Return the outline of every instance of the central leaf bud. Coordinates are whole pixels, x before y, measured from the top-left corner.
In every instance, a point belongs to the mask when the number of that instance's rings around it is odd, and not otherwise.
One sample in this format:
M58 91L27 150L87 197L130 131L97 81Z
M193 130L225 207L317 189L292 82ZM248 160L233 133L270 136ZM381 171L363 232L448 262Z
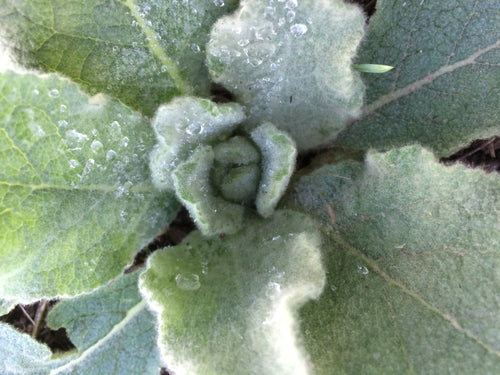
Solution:
M212 182L224 198L230 201L247 205L254 203L257 195L261 172L261 157L260 152L253 142L241 136L235 136L224 142L217 144L214 148L214 164L212 172Z
M297 151L293 140L285 133L268 122L254 128L248 133L240 128L238 135L234 135L239 124L246 120L242 107L235 103L217 104L205 99L185 97L176 99L159 109L153 121L153 126L156 133L158 142L151 155L150 167L152 171L153 181L158 188L174 190L179 200L187 207L197 226L204 234L233 233L242 228L244 213L254 209L262 217L270 217L285 191L294 168Z

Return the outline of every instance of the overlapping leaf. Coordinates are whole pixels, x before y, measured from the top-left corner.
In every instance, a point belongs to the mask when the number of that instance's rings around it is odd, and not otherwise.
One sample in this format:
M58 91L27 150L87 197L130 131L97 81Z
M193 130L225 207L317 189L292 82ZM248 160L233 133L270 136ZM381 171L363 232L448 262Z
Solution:
M328 273L328 284L319 301L309 303L302 311L304 339L317 374L345 373L396 374L406 373L449 374L465 373L483 374L496 373L500 368L500 302L498 295L500 284L498 269L500 262L500 177L496 174L487 175L480 170L469 170L462 166L446 167L437 163L431 153L418 147L408 147L383 154L370 154L365 163L345 162L321 168L299 182L292 197L302 209L313 214L322 222L329 240L323 248L323 257Z
M1 0L0 5L0 27L1 33L23 64L46 71L57 71L79 83L90 93L105 92L148 115L152 115L158 105L179 94L186 93L208 94L209 84L208 73L204 63L204 51L211 25L217 18L235 8L236 0L214 2L202 0L189 1L129 0L97 0L78 2L40 0L32 1L19 1Z
M0 371L4 374L49 374L48 362L51 356L51 352L49 348L44 345L37 342L27 335L19 332L6 324L0 323L0 341L3 347L0 353Z
M246 221L247 227L235 235L219 236L207 238L196 232L187 237L181 245L154 253L150 259L147 271L140 277L140 288L148 302L157 311L159 322L159 344L163 359L176 374L306 374L310 365L297 335L298 323L296 319L297 309L307 301L318 296L324 286L324 275L319 255L319 234L311 220L305 215L290 211L277 211L271 219L248 217Z
M58 366L53 373L58 374L74 373L85 374L159 374L161 363L156 341L155 317L149 312L139 293L137 286L138 273L131 274L121 276L108 287L103 287L89 294L62 301L51 311L48 317L48 324L54 328L65 327L71 340L78 350L78 355L62 366Z
M0 286L0 296L11 301L30 301L41 297L79 293L90 290L116 277L132 260L132 256L167 224L173 217L178 207L173 195L156 193L149 176L148 159L154 137L148 123L126 106L102 96L90 98L78 90L76 85L55 76L43 77L5 73L0 76L0 161L3 166L0 170Z
M351 63L364 32L364 18L360 9L341 0L291 0L287 1L260 0L256 1L242 1L240 7L234 14L220 19L211 30L211 39L207 47L207 55L210 71L215 81L223 85L235 95L238 101L248 108L247 128L251 129L268 121L291 135L300 151L312 148L330 141L345 125L346 121L358 115L361 107L364 88L358 73L351 68Z
M338 146L344 147L388 149L418 142L431 148L440 156L448 155L477 138L486 138L500 133L500 114L498 107L500 95L500 9L496 0L476 1L463 1L379 0L377 4L377 11L370 21L369 32L360 50L359 62L390 64L396 68L382 75L365 75L367 90L366 104L361 119L345 130L334 143Z

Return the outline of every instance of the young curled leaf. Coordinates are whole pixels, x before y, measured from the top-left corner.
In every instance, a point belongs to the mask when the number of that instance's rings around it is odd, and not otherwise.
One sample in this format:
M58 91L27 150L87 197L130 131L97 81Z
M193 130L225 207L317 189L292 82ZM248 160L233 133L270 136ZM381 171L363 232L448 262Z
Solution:
M285 133L268 122L258 127L249 135L243 129L239 134L231 136L237 126L244 118L242 107L237 104L217 104L205 99L187 97L175 101L161 108L153 122L157 136L158 143L151 156L151 167L156 186L175 190L177 197L188 209L199 229L206 235L221 233L234 233L241 229L246 208L255 207L258 213L265 218L270 216L284 193L294 169L297 152L294 141Z

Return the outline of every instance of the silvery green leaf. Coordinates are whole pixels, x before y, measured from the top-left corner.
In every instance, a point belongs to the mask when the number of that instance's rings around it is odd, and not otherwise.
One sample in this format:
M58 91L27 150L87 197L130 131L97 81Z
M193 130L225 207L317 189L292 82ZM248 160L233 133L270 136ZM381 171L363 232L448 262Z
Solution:
M177 1L145 0L92 0L80 2L36 0L32 1L20 1L0 0L0 27L2 38L23 65L47 72L56 71L79 83L89 93L105 92L147 115L152 115L159 105L178 95L189 93L208 96L210 83L207 69L204 64L205 46L209 39L208 31L217 18L234 10L238 2L234 0L218 2L203 0Z
M439 156L448 156L475 139L487 138L500 134L500 112L497 107L500 100L500 26L500 10L496 0L476 1L466 1L378 0L376 13L370 20L368 34L361 47L357 61L382 63L396 66L393 70L381 75L362 75L368 90L362 117L343 131L335 141L336 146L363 149L376 148L381 150L417 143L430 147Z
M54 75L42 76L2 73L0 79L0 161L3 166L0 170L0 296L8 301L28 302L45 297L76 294L91 290L117 277L132 260L134 255L166 226L175 215L179 206L173 194L160 194L151 183L148 161L154 140L152 129L143 117L126 106L103 95L90 97L80 91L75 84Z
M278 210L271 219L249 218L244 229L234 235L206 237L197 232L191 233L180 245L155 252L148 262L148 268L141 276L139 286L146 300L157 314L159 331L159 345L163 360L177 374L227 375L242 374L307 374L311 365L298 335L299 323L297 319L299 308L307 301L318 297L324 285L324 275L319 255L320 237L315 225L307 216L296 212Z
M242 1L240 7L234 14L224 17L215 23L207 49L209 68L214 80L223 85L235 95L238 101L246 107L248 112L247 129L252 129L266 121L289 133L296 142L299 152L329 142L344 126L347 121L358 115L361 107L364 88L358 73L352 69L351 63L364 31L364 18L360 9L351 4L347 4L340 0L320 0L280 1L258 0L254 1Z

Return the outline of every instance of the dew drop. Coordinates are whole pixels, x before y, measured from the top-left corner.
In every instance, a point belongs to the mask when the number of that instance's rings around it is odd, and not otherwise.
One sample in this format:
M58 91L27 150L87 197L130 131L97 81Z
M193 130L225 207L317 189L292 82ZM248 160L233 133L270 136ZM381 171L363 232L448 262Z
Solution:
M94 140L91 144L91 150L92 150L94 154L96 154L103 148L103 144L99 141L98 140Z
M279 283L273 282L269 282L267 285L267 289L265 293L267 297L271 298L269 299L274 299L280 294L281 290L281 286Z
M65 120L59 120L58 123L58 127L64 129L68 124L69 123Z
M38 95L39 94L39 90L37 89L35 89L32 91L33 95Z
M106 154L106 160L110 161L111 160L115 159L117 155L115 151L111 150L108 150Z
M41 126L37 124L37 125L31 127L31 130L34 136L37 137L41 137L45 135L45 133Z
M289 10L286 15L287 19L287 23L288 22L290 23L294 21L296 14L294 11L290 10Z
M74 169L75 168L79 165L79 162L77 160L73 159L72 158L69 162L69 164L70 168Z
M128 146L129 138L125 136L125 137L122 138L119 145L120 148L126 147Z
M75 129L71 129L65 133L66 143L67 141L68 146L73 147L79 146L80 145L88 139L87 135L76 131Z
M334 292L338 289L337 288L336 286L332 284L331 286L330 284L330 289L333 293Z
M306 33L308 29L306 25L302 24L295 24L290 27L290 31L293 35L297 37L301 36Z
M163 65L162 64L160 71L161 69L162 74L163 73L167 72L167 66Z
M215 6L219 7L223 7L225 4L223 0L214 0L213 3Z
M66 105L62 104L61 104L59 109L61 113L64 113L66 111L67 107Z
M175 276L175 281L178 288L184 290L188 291L192 291L196 290L200 288L201 284L199 280L199 276L196 274L177 274L176 278Z
M278 240L281 236L279 235L272 237L272 241Z
M121 127L118 121L114 121L109 125L110 132L114 140L117 140L117 138L122 136Z
M112 47L112 51L116 53L117 51L118 53L119 47L115 45L115 46Z
M200 48L198 44L192 44L191 46L191 50L196 53L199 53L200 52Z
M59 97L59 91L57 89L54 89L50 90L48 94L50 98L55 98Z
M357 272L361 274L366 275L369 273L369 269L368 271L367 267L358 265L357 268Z
M243 47L249 44L249 40L247 39L242 39L237 42L240 47Z
M127 216L128 216L128 213L124 210L123 209L120 213L120 219L123 223L125 221Z

